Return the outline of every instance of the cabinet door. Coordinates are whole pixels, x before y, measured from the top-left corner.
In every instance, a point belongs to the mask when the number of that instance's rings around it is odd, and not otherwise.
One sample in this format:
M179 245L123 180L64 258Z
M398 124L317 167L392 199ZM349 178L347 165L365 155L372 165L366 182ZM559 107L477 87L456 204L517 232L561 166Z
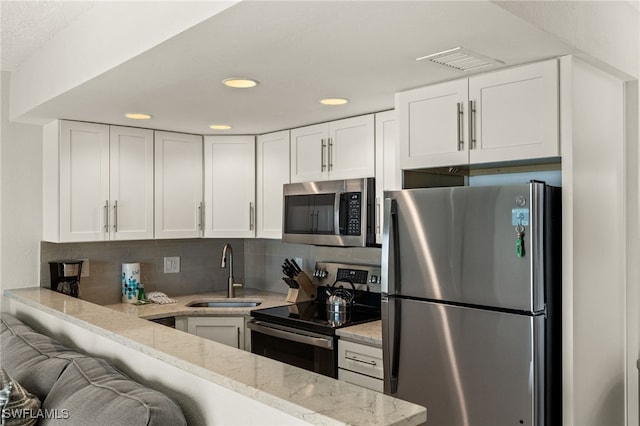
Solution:
M257 219L256 238L271 238L280 239L282 235L283 185L290 182L289 161L290 154L289 131L282 131L257 137L257 173L256 186L257 192L256 207Z
M251 136L206 136L205 141L205 185L204 224L206 237L227 237L242 238L253 237L255 232L255 138Z
M327 155L329 174L330 180L370 177L375 176L375 137L374 114L329 122L329 137Z
M145 129L111 126L110 131L110 185L111 219L110 233L111 239L120 240L153 239L153 219L154 215L153 192L153 181L154 177L153 168L153 131Z
M60 242L85 241L96 241L108 239L109 213L109 126L91 123L60 121L59 167L60 179Z
M469 100L476 106L470 133L472 147L469 153L470 163L479 163L559 156L559 118L558 67L556 59L544 62L476 76L469 79Z
M376 142L376 221L375 225L376 239L376 243L382 244L383 214L382 208L385 190L397 190L402 189L402 185L401 170L398 164L398 133L396 117L396 112L393 110L375 114L375 120L376 130L375 134Z
M399 111L400 163L400 169L410 169L459 165L468 164L468 146L466 142L468 85L467 79L462 79L396 94L396 107Z
M291 183L324 180L328 180L328 170L327 166L328 156L327 150L328 140L328 125L325 123L315 125L291 130L291 157L290 161Z
M155 152L155 235L156 239L181 238L201 237L203 168L202 136L155 131Z
M243 317L189 317L187 320L187 332L211 340L240 349L244 349L245 332L244 327L244 321Z

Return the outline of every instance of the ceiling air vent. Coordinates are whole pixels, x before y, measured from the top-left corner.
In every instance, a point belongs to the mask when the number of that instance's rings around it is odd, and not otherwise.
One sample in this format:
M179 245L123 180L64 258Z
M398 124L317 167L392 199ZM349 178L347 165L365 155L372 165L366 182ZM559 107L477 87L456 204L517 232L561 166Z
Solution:
M486 56L461 47L457 47L418 58L417 61L426 60L442 65L462 71L473 70L497 64L504 64L504 62Z

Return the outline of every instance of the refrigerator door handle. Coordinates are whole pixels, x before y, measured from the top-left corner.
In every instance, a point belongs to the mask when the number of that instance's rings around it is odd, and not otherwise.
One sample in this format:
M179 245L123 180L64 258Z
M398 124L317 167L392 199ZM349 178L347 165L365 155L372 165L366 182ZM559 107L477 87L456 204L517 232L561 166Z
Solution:
M400 305L397 298L391 298L383 298L382 303L382 319L383 323L386 328L383 332L386 336L383 346L383 369L385 373L384 390L385 394L396 394L398 387L399 355L401 322L400 317Z
M382 244L382 257L381 272L383 279L381 285L381 290L382 294L396 294L398 291L398 283L400 282L399 271L398 233L397 202L393 199L386 198L384 201L384 214Z

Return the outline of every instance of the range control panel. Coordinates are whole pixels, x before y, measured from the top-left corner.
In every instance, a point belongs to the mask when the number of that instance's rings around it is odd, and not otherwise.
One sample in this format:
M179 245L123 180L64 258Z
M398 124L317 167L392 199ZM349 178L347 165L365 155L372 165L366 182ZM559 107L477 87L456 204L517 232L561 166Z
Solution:
M380 293L382 280L380 266L374 265L363 265L345 264L329 262L317 262L313 274L313 278L314 284L322 286L330 286L337 280L348 279L354 283L356 289Z

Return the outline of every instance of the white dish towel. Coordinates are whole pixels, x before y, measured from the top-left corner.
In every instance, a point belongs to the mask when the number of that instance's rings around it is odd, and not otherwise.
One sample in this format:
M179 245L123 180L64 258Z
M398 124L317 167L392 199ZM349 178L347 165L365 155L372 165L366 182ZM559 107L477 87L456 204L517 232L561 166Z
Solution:
M165 293L154 291L155 292L151 292L146 295L147 299L150 300L155 303L160 304L168 304L177 303L176 299L169 298Z

